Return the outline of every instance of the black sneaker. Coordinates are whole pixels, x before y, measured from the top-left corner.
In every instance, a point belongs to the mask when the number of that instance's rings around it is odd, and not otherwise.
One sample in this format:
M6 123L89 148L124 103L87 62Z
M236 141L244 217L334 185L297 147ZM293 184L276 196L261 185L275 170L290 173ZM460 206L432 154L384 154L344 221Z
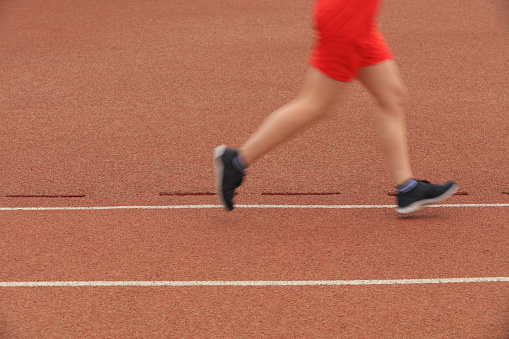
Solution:
M241 185L245 172L240 172L234 168L232 161L238 154L236 150L230 149L223 145L222 145L215 148L214 153L214 160L216 176L216 193L218 196L220 201L228 211L232 211L234 209L233 200L235 189Z
M442 201L453 195L457 191L459 187L457 183L453 181L449 181L443 185L439 185L433 184L427 181L418 181L417 185L413 189L406 193L398 193L397 196L398 207L395 211L401 214L406 214L414 212L420 209L424 205L435 203Z

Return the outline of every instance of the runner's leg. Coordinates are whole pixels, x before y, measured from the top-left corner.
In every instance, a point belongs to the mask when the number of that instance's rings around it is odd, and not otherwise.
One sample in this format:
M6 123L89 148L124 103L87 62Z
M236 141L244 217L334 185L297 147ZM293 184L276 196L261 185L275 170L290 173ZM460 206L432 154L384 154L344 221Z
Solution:
M360 71L358 78L367 90L374 96L376 103L376 127L381 143L382 151L387 161L392 179L397 187L413 177L409 161L407 145L406 130L403 111L403 101L405 89L399 74L396 64L393 60L388 60L378 64L364 67Z
M337 97L345 92L348 86L348 82L344 82L333 80L314 68L310 68L306 81L305 87L300 96L271 114L259 128L246 142L239 150L239 154L244 164L249 166L265 154L294 135L300 130L328 113L334 102Z

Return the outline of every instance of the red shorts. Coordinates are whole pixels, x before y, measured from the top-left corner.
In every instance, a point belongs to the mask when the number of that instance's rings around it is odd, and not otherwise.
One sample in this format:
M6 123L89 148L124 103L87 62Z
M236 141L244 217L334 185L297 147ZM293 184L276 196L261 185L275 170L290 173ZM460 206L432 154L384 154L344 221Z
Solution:
M316 0L314 8L314 15L316 38L315 45L309 63L326 75L336 80L346 82L352 81L357 75L360 68L366 66L377 64L383 61L394 58L382 35L378 30L378 25L376 21L376 17L381 0Z

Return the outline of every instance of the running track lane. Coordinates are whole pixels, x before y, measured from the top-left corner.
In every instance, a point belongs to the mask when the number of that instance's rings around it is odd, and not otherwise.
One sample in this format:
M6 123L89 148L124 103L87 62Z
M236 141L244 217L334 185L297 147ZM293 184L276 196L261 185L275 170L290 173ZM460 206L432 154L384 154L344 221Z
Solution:
M233 7L230 2L136 1L83 2L17 0L2 3L2 46L3 66L2 107L7 118L2 127L8 137L2 156L2 189L6 194L79 193L110 200L114 197L149 196L164 189L203 190L211 185L210 174L203 174L211 155L202 149L220 142L239 143L262 116L295 94L309 49L309 3L261 1L244 1ZM20 212L2 220L2 234L3 280L104 279L118 280L219 279L332 279L485 276L505 271L507 252L504 212L493 215L491 209L474 211L429 209L410 221L395 219L391 211L279 211L280 217L258 210L225 217L220 211L141 211L71 212L72 217L52 212ZM298 287L86 288L18 288L1 291L0 326L6 337L63 336L175 334L199 335L272 334L371 336L507 337L507 284L458 285ZM486 3L473 0L460 2L387 0L381 23L395 52L411 96L407 102L413 163L419 175L457 178L468 193L492 196L507 188L505 152L507 148L506 87L507 40ZM359 195L348 201L378 201L388 182L371 133L360 137L355 127L346 131L340 126L364 126L372 122L359 113L372 111L368 98L355 89L335 119L265 159L257 171L245 188L252 192L268 187L275 191L316 189L327 191L349 187ZM293 167L280 160L311 153L316 146L331 153ZM234 135L222 125L225 118L238 126ZM333 168L339 174L332 182L322 168ZM179 180L194 172L192 180Z
M508 277L508 254L507 241L509 230L499 221L506 208L429 208L410 218L398 218L391 209L332 210L328 209L258 209L225 213L218 209L67 211L2 211L5 226L0 230L2 266L0 272L3 281L268 281L408 279L473 277ZM507 335L509 284L505 282L407 285L307 286L67 287L0 287L0 333L7 337L111 335L118 338L132 335L208 337L215 336L245 336L280 335L366 337L477 337L502 338Z

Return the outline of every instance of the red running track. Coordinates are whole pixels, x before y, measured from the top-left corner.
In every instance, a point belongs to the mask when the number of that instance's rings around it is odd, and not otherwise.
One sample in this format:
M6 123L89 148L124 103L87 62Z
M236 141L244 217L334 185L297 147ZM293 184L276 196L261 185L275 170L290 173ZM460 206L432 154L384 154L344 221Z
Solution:
M310 1L140 1L11 0L0 2L0 106L2 135L0 185L0 338L60 337L180 337L509 338L509 286L508 281L397 285L283 286L198 286L22 287L22 282L125 281L239 281L370 280L509 277L508 207L445 207L425 209L409 219L397 217L392 209L239 209L230 215L218 209L55 210L15 211L10 207L216 204L213 195L163 196L159 193L212 193L211 150L223 142L238 146L268 113L293 97L299 89L311 43ZM467 195L452 197L450 204L509 204L506 151L509 147L507 79L508 32L496 4L473 1L420 1L386 0L381 16L382 28L394 52L409 90L407 110L412 162L417 176L434 180L456 179ZM242 204L385 205L394 203L387 174L371 126L369 96L355 83L348 98L331 117L255 164L237 199ZM69 198L22 198L18 196L84 196ZM319 195L279 195L287 193L315 193Z

